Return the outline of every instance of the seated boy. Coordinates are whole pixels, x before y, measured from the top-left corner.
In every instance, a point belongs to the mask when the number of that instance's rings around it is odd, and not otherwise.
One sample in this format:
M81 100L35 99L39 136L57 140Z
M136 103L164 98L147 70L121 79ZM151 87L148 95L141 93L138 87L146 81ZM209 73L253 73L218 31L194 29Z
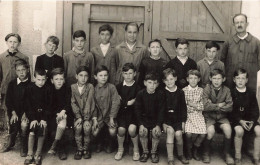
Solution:
M135 66L131 63L127 63L123 65L122 72L124 80L124 81L116 86L118 92L121 97L121 104L120 109L117 116L118 126L118 132L117 136L118 142L118 151L116 155L115 154L115 159L118 160L122 159L123 154L124 150L124 142L127 129L133 143L134 148L133 149L134 151L133 156L133 160L137 161L140 157L138 143L137 127L137 123L136 118L134 112L134 106L135 100L137 93L140 89L140 88L135 80L136 72Z
M68 88L64 85L65 81L64 74L64 70L61 68L54 68L50 73L50 80L53 85L49 88L51 88L50 105L50 111L48 114L48 132L50 132L52 140L54 140L50 149L47 153L54 154L55 154L56 150L56 148L58 149L59 157L61 160L65 160L67 157L65 149L66 144L64 144L64 138L62 138L67 125L71 126L73 121L72 115L71 104L71 88Z
M45 70L35 70L34 75L34 83L29 84L29 85L26 89L25 93L26 101L26 114L28 117L30 123L30 127L28 143L28 151L26 159L24 163L26 165L30 164L34 164L41 165L42 159L42 149L44 142L45 137L47 134L47 114L49 110L49 106L48 106L50 102L49 98L50 96L50 92L45 83L47 79L46 73ZM36 137L38 137L37 148L36 153L33 152L35 140Z
M135 107L135 111L138 124L139 128L139 134L141 143L143 150L143 152L140 158L140 162L147 162L147 161L149 157L148 142L148 138L151 132L152 134L152 139L151 158L153 163L157 163L159 162L159 158L157 150L157 148L161 134L161 128L160 128L163 121L164 117L163 117L165 109L165 100L164 93L160 90L156 90L159 84L158 81L158 77L155 76L157 75L153 73L149 73L145 75L144 84L146 88L139 91L136 97Z
M232 111L232 107L233 103L231 95L230 90L229 88L223 85L223 83L225 80L225 76L223 71L219 69L216 69L210 72L210 78L211 84L209 84L204 88L203 95L204 112L203 114L205 118L207 129L207 136L205 140L204 141L204 152L202 156L203 162L206 163L210 163L210 143L215 133L215 124L219 124L218 125L223 132L224 134L224 151L226 162L229 165L234 164L234 161L230 154L231 142L231 136L232 130L228 118L227 120L228 113Z
M15 62L16 75L17 73L18 78L11 81L8 86L6 97L7 114L8 114L10 126L8 142L4 146L1 150L2 152L6 152L10 150L15 144L15 141L17 133L20 132L21 136L21 143L20 156L25 157L27 153L27 141L28 119L25 114L25 109L24 104L25 96L24 98L26 88L30 82L29 77L28 79L29 73L29 67L28 63L24 60L20 59Z
M206 57L197 62L197 66L199 71L200 71L201 75L201 85L203 89L206 85L206 84L210 84L210 79L209 81L210 73L211 71L215 69L219 69L224 71L225 67L224 68L224 63L217 59L216 57L220 48L220 46L214 41L210 41L206 43L205 49Z
M75 139L77 146L77 151L74 156L74 159L77 160L81 159L83 154L83 159L87 159L91 158L90 147L90 139L92 123L92 119L94 112L95 108L94 99L94 89L93 85L89 83L90 72L88 68L85 66L79 66L76 71L76 75L77 83L72 85L71 86L72 93L71 102L72 109L75 117L74 123L75 135Z
M96 118L94 118L93 127L93 134L96 139L97 145L96 153L101 151L102 143L104 141L104 137L108 137L106 139L108 143L106 150L107 153L111 153L113 150L113 146L116 135L117 127L117 123L114 121L117 116L118 111L120 107L120 97L118 94L116 87L112 84L108 83L108 79L109 73L108 68L102 65L96 67L95 74L94 76L97 81L97 85L95 86L95 90ZM105 135L103 134L108 131L109 135Z
M234 143L235 147L235 164L237 165L241 165L241 151L243 140L243 136L244 134L253 133L255 134L254 141L253 161L254 165L258 165L260 149L260 126L257 120L259 116L259 110L257 101L255 93L247 88L246 85L248 81L248 75L247 71L241 68L234 72L234 81L236 86L233 90L232 88L231 94L233 99L233 110L230 116L231 117L232 125L235 131Z

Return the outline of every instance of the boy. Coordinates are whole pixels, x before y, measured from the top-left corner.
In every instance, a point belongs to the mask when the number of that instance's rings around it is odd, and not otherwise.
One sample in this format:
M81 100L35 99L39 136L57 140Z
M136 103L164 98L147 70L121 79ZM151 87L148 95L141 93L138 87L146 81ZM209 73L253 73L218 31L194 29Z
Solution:
M152 133L152 140L151 157L152 163L158 163L159 161L159 156L157 150L157 148L161 134L161 129L160 127L163 121L163 118L165 106L165 100L163 92L160 90L156 90L159 84L158 83L158 77L155 75L157 74L149 73L145 75L144 84L146 88L139 91L136 97L135 107L135 111L138 124L139 128L139 134L141 143L143 150L143 152L140 158L140 162L147 162L147 161L149 157L148 142L148 138L151 131Z
M20 156L25 157L27 153L27 141L28 119L25 114L24 99L25 99L24 95L27 87L30 82L29 77L29 67L28 63L24 60L22 59L18 59L15 63L15 67L17 76L18 78L11 81L8 86L7 90L6 99L7 112L9 119L10 124L9 137L7 144L5 144L1 151L6 152L10 150L15 144L15 139L18 132L20 132L21 136L21 143Z
M50 104L50 110L51 110L48 114L48 131L49 129L51 135L51 139L54 140L50 149L47 153L54 154L55 154L56 150L56 148L58 149L59 157L60 160L64 160L68 157L67 156L65 149L66 144L64 144L64 140L63 135L66 128L66 126L71 126L73 125L71 105L71 89L66 87L64 84L65 82L64 74L64 70L61 68L54 68L50 73L50 79L52 84L54 84L50 87L51 89L51 96L49 96L51 101L49 104Z
M203 96L204 112L203 114L205 118L207 129L207 136L205 140L204 141L204 152L202 156L203 162L206 163L210 163L210 143L215 133L215 124L219 124L218 125L223 132L224 134L224 151L226 162L229 165L234 164L234 161L230 154L231 142L231 136L232 130L228 119L227 118L228 113L232 111L232 106L233 104L231 95L230 90L229 88L223 85L223 83L225 80L225 76L223 71L219 69L214 69L214 70L210 72L210 78L211 84L206 85L203 92Z
M235 161L236 165L241 165L241 151L243 140L243 136L245 132L245 134L252 133L250 134L255 133L254 142L253 161L254 165L258 165L260 149L260 126L257 120L259 116L259 110L256 95L253 91L249 90L247 86L246 85L248 81L248 75L247 71L241 68L234 72L234 77L233 79L236 85L236 86L231 92L231 93L233 100L233 110L231 114L232 125L235 131L234 146L235 144Z
M90 82L93 82L94 64L94 59L92 53L88 52L84 49L84 46L86 42L86 35L84 31L80 30L77 31L73 33L73 41L74 47L69 51L64 54L64 62L65 74L67 86L69 86L69 87L73 84L77 83L77 81L75 77L77 68L80 66L84 66L88 67L90 71L90 75L89 76Z
M72 109L75 117L74 124L75 134L75 138L77 146L77 151L74 156L75 161L76 160L80 160L82 158L82 154L84 159L88 159L91 158L90 147L89 148L90 142L90 138L92 123L91 119L92 119L94 112L95 108L94 99L94 89L93 85L88 82L90 76L90 72L88 68L85 66L79 66L76 71L76 75L77 83L72 85L71 86L72 93L71 102ZM82 135L83 133L84 137L82 139ZM82 144L83 141L83 146Z
M111 44L110 40L113 34L114 29L111 26L107 24L106 24L99 27L99 37L101 41L100 45L97 46L92 48L91 51L94 57L95 64L95 68L97 66L103 65L107 67L110 72L110 76L109 81L110 83L114 84L115 80L116 70L116 65L114 60L112 60L114 57L116 52L115 47Z
M219 69L224 71L225 70L224 63L217 59L216 57L220 48L220 46L214 41L208 41L206 44L205 49L206 57L197 62L197 65L198 69L201 74L201 87L203 88L207 85L205 84L210 84L210 79L209 81L210 73L211 71L215 69Z
M143 83L145 75L150 72L156 72L154 73L158 74L159 78L160 87L163 87L162 78L162 74L163 68L166 64L167 63L165 59L160 58L160 52L162 51L161 42L160 40L156 39L155 40L151 40L149 43L148 51L151 53L150 57L144 58L141 63L139 69L139 74L140 72L139 79L139 85L142 87L144 87L144 83Z
M62 57L55 54L55 51L58 49L59 41L58 37L54 36L49 36L45 44L46 53L42 55L37 57L35 66L35 70L42 69L46 71L47 73L48 81L47 81L50 86L51 82L50 79L51 75L50 74L53 69L56 68L64 68L64 62Z
M6 112L7 112L5 104L5 97L8 85L10 81L16 79L17 77L15 69L15 62L17 59L21 59L25 60L29 65L29 58L25 55L21 53L18 49L21 43L21 38L19 34L11 33L4 38L8 47L8 50L4 52L0 55L0 93L1 105L3 109L4 109L6 122L8 123L8 119ZM7 124L7 125L8 126L10 124Z
M178 157L183 164L187 164L190 162L184 157L183 150L183 136L182 136L184 128L184 123L186 122L187 118L187 107L186 105L184 92L179 88L176 86L175 82L177 81L177 77L176 73L173 69L169 68L168 68L163 71L163 76L164 74L163 80L166 86L164 90L166 99L166 108L164 111L165 116L163 124L163 129L166 134L167 134L166 145L168 156L168 165L174 165L174 157L173 153L174 145L174 138L176 138L177 145L177 153Z
M125 35L126 41L124 41L116 47L116 55L114 61L115 59L117 69L116 78L115 84L118 84L123 81L122 73L122 68L125 63L133 63L135 66L138 72L137 73L136 80L138 80L139 74L139 67L141 62L143 58L147 57L149 53L148 52L147 48L139 42L138 43L137 38L139 31L139 27L137 23L133 22L129 22L125 27Z
M42 149L44 142L45 137L47 133L47 115L49 111L49 107L50 99L49 101L50 92L45 83L47 79L45 70L35 70L34 75L34 83L29 84L29 85L26 89L25 93L26 103L26 114L28 117L30 123L30 127L28 143L28 151L27 156L24 163L26 165L36 163L34 164L40 165L42 161ZM35 136L39 137L38 138L37 149L35 155L33 155Z
M137 93L140 89L140 88L134 79L136 75L136 70L133 64L131 63L127 63L123 66L122 71L124 81L116 86L118 92L121 97L121 104L120 109L117 116L118 126L118 132L117 136L118 142L118 151L116 155L115 154L115 159L118 160L122 159L124 148L123 143L124 145L125 136L127 129L133 143L134 148L133 159L135 161L139 160L140 157L138 144L137 125L136 116L135 118L134 110L134 106L135 100Z
M96 136L97 147L96 152L100 152L101 150L102 145L101 143L104 139L104 131L108 131L109 132L108 139L108 145L106 149L106 153L111 153L113 150L113 142L116 136L117 126L115 119L117 116L118 111L120 107L120 96L119 96L115 86L114 85L107 82L108 80L109 72L106 66L100 65L102 66L97 66L94 76L97 81L97 85L95 87L95 94L96 112L96 118L94 118L93 125L93 134L95 138Z
M177 56L168 63L165 68L171 68L175 70L177 75L177 80L176 85L181 89L188 85L188 83L186 79L186 75L189 70L193 69L197 69L197 65L196 62L187 56L188 54L188 49L189 43L186 39L182 38L178 38L175 43L176 50L177 54Z

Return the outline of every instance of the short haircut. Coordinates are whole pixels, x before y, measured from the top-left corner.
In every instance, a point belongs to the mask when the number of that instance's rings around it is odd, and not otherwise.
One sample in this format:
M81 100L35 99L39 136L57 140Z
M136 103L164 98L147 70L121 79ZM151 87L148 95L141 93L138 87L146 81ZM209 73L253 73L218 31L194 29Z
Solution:
M168 69L164 69L163 72L163 78L164 80L170 75L174 76L172 77L177 77L177 75L175 70L171 68L166 68Z
M103 31L109 31L112 37L114 30L109 24L106 24L99 27L99 34Z
M219 74L224 78L225 76L224 72L220 69L215 69L211 71L210 74L211 79L214 75L215 76Z
M241 68L240 68L236 70L235 71L233 75L234 78L240 74L246 74L246 78L250 77L249 76L248 73L245 69Z
M160 48L162 46L161 41L158 39L153 39L155 40L151 40L148 45L150 47L151 44L155 42L156 42L160 44Z
M52 80L54 76L59 75L63 75L64 78L65 73L63 68L54 68L51 72L50 77Z
M15 62L15 70L17 66L24 66L27 70L29 67L29 66L27 62L23 59L17 59Z
M46 71L43 69L36 69L34 72L34 77L36 77L38 75L43 76L47 76Z
M145 81L150 80L155 81L159 81L158 74L157 74L154 72L150 72L146 74L144 79Z
M187 44L188 47L189 45L189 43L187 39L183 38L177 38L176 43L175 41L175 45L176 49L180 43L181 44L184 45L182 44Z
M87 75L90 76L90 71L88 67L84 66L79 66L76 70L76 72L77 76L80 72L85 71L89 74Z
M75 31L73 35L73 39L77 38L82 37L86 40L86 33L82 30L78 30L76 31Z
M210 49L214 47L218 50L220 49L220 48L219 44L214 41L208 41L206 44L205 48L208 49Z
M19 34L14 33L10 33L5 37L5 41L9 41L7 40L11 37L16 37L18 39L19 43L21 42L21 38Z
M139 31L139 27L137 23L135 22L130 22L128 23L127 23L125 27L125 31L129 30L128 29L128 26L136 26L138 33Z
M49 36L47 39L46 43L51 42L57 46L58 48L59 42L59 38L55 36Z
M246 15L242 13L237 13L239 14L235 14L233 18L233 23L235 23L235 18L238 16L244 16L247 23L247 15Z
M189 75L194 75L198 77L199 78L201 78L201 75L199 71L197 70L191 69L193 70L190 70L188 71L186 76L189 77Z
M107 67L103 65L98 65L95 70L94 74L96 75L100 72L104 71L108 71L106 72L109 73L109 71Z
M129 71L131 68L135 73L136 69L133 63L125 63L123 66L122 71L125 72Z

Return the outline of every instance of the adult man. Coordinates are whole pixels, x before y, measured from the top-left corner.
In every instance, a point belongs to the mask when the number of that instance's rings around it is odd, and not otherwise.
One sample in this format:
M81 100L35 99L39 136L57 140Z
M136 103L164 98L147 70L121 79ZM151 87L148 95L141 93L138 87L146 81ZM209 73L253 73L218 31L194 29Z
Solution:
M236 32L236 34L231 37L225 42L223 46L221 59L225 64L226 71L225 69L225 71L227 80L227 84L229 87L233 87L233 75L234 71L238 68L242 68L246 69L249 74L249 77L248 86L251 90L256 91L257 77L257 72L260 68L260 42L257 38L253 36L248 32L246 30L249 23L247 21L247 16L244 14L239 13L241 14L236 14L233 18L233 22Z

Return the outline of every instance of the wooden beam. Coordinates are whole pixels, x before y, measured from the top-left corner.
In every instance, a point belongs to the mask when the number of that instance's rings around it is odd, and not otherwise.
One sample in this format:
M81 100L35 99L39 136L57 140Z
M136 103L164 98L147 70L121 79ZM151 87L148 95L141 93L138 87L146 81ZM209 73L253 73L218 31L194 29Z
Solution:
M63 51L64 53L70 50L71 50L72 46L72 13L73 15L72 10L72 2L67 1L65 2L64 3L64 29L63 34L64 38L63 43L63 49L64 47Z
M176 57L176 53L174 49L169 43L166 38L162 38L161 40L160 38L162 45L162 46L165 51L171 60L172 59L175 57Z
M87 3L97 5L95 4L100 5L108 5L112 6L110 5L123 6L139 6L141 7L146 5L147 3L147 1L137 1L139 2L135 1L107 1L101 0L103 1L70 1L73 3L78 3L82 4Z
M220 27L224 34L225 33L226 33L228 28L227 25L227 21L226 19L221 12L214 2L215 1L212 1L202 0L202 2L206 7L209 11L211 15L212 15L216 22Z
M84 4L83 15L83 28L85 32L87 35L85 47L85 51L86 50L90 51L90 22L88 20L90 17L90 4Z

